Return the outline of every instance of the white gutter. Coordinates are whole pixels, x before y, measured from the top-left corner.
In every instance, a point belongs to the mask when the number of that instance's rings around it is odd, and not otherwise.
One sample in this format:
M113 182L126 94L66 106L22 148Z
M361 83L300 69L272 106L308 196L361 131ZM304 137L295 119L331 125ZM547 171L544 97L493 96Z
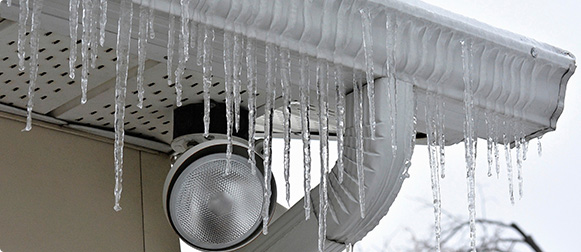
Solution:
M373 10L377 15L372 25L375 73L377 77L386 76L385 65L387 55L385 45L386 36L385 15L396 16L399 28L396 35L396 79L412 83L421 90L433 89L437 86L444 90L443 95L447 100L448 120L447 126L450 143L461 141L462 129L459 122L463 117L462 105L464 88L460 40L470 40L475 42L475 61L478 69L474 77L475 89L475 107L484 110L493 111L505 117L524 121L525 134L531 138L555 129L557 120L562 110L567 80L575 70L575 59L570 53L543 43L480 23L419 1L374 0L370 1L249 1L207 1L200 4L205 11L206 19L199 15L197 19L218 28L238 32L266 43L272 43L288 47L295 52L301 52L360 70L365 70L362 39L361 20L358 10L362 8ZM158 2L156 6L167 11L167 2ZM484 138L483 130L479 130L479 136Z
M376 15L372 25L375 77L385 76L386 47L385 15L396 16L398 28L396 35L396 78L400 81L412 83L418 88L420 113L422 113L423 91L439 87L446 101L446 132L448 144L459 142L462 138L461 121L463 117L463 88L460 40L474 40L476 71L474 78L475 88L475 107L479 112L486 110L500 114L502 119L516 118L522 122L524 131L529 139L556 129L556 122L562 111L567 81L575 70L575 57L568 52L543 43L480 23L419 1L379 0L360 1L348 0L290 1L240 0L205 1L201 0L191 4L197 10L192 18L217 28L215 50L221 50L221 29L238 32L258 40L259 44L270 43L289 47L292 51L293 64L297 62L299 52L325 59L358 70L365 70L359 8L372 9ZM68 0L47 0L41 19L41 27L63 34L68 34ZM167 13L169 9L169 1L155 1L157 37L148 45L148 58L159 61L164 61L166 41ZM118 0L110 0L106 44L114 48L118 9ZM13 7L0 9L0 15L15 21L18 14ZM215 57L214 74L219 77L222 73L221 57ZM174 1L173 12L179 14L178 1ZM420 118L418 131L423 131L424 123ZM484 130L477 130L478 136L485 138ZM293 74L298 74L297 63L293 65ZM258 67L265 67L263 60ZM138 21L134 20L135 32ZM132 51L137 49L134 43ZM195 69L194 63L189 67ZM533 50L536 57L530 54ZM259 85L259 90L265 88Z

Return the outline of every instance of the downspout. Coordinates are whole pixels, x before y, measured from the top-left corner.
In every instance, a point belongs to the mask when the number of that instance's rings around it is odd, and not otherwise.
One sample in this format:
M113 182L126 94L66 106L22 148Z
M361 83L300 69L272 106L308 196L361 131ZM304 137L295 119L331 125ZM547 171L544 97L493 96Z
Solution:
M365 150L364 155L366 199L366 217L361 219L359 209L356 163L354 121L349 119L354 118L353 93L346 95L346 121L344 162L346 173L342 185L338 181L338 169L334 167L329 175L329 210L327 216L327 224L326 251L343 251L347 243L354 243L360 240L380 222L393 203L404 181L402 175L406 167L405 160L410 158L413 148L411 139L413 127L410 127L415 111L413 88L410 84L400 82L396 84L397 100L396 133L398 147L394 159L392 154L388 107L388 102L383 95L376 95L376 104L377 108L376 117L377 123L376 136L373 141L369 136L369 130L364 130L364 142ZM292 251L317 251L317 217L319 194L319 186L311 190L314 213L308 221L304 218L303 199L297 203L269 227L269 234L265 236L261 235L256 240L244 247L239 251L275 251L279 252ZM388 78L381 78L375 81L375 89L377 94L387 94ZM363 100L364 107L362 111L368 111L366 107L367 101ZM364 128L368 122L364 119ZM369 116L364 112L364 117ZM367 97L364 92L363 97Z

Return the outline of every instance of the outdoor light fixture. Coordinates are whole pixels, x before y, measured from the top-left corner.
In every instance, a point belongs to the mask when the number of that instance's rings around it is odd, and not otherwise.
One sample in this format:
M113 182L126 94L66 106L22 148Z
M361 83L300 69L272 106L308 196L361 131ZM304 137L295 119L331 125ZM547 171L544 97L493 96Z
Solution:
M248 243L259 234L262 229L262 215L264 189L263 160L259 153L255 153L256 163L254 168L248 161L248 149L243 138L234 137L232 142L233 152L230 159L231 165L230 171L226 171L227 160L226 151L228 142L223 134L213 132L210 137L204 138L201 133L184 134L174 140L173 148L180 152L186 150L177 159L173 165L167 177L164 188L164 207L169 221L181 239L197 249L209 251L228 251L236 249ZM185 131L179 129L193 129L182 122L186 121L191 122L193 118L202 118L191 115L200 108L197 103L177 109L174 114L176 124L173 129L179 134ZM220 113L216 111L224 108L223 104L213 104L213 114L224 116L224 112ZM276 188L274 180L271 180L272 195L271 202L276 202ZM273 213L275 204L270 204L269 212ZM222 127L215 127L211 130L218 130ZM215 123L221 125L217 119Z

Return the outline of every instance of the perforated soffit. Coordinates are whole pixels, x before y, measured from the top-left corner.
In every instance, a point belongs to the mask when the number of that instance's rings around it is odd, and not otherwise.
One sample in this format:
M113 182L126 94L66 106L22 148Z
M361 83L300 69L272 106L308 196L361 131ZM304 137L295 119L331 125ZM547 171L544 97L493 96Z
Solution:
M62 120L71 125L81 125L113 132L115 69L116 53L114 48L99 48L98 57L95 69L90 69L88 99L86 104L80 104L80 69L82 65L78 62L76 78L72 81L68 75L68 63L70 38L44 29L40 38L39 70L38 85L36 90L34 112ZM168 85L166 63L152 60L146 61L145 82L145 98L143 110L137 107L136 75L137 71L137 60L135 55L131 55L129 70L128 89L125 124L126 134L168 144L172 141L173 113L175 106L175 88L173 84ZM18 71L17 43L18 23L5 19L0 19L0 51L2 55L0 61L0 103L24 110L26 109L28 85L28 70ZM184 77L183 97L182 101L184 105L202 101L201 67L186 70ZM214 76L211 92L212 99L222 102L225 98L222 77ZM298 115L298 104L293 104L293 131L300 132L300 125ZM282 117L274 115L275 130L282 130ZM261 107L265 100L259 91L256 104ZM245 84L242 88L242 106L246 107ZM310 126L315 132L318 126L315 120ZM261 131L261 117L256 130ZM80 45L77 52L80 58ZM335 113L331 110L331 116Z

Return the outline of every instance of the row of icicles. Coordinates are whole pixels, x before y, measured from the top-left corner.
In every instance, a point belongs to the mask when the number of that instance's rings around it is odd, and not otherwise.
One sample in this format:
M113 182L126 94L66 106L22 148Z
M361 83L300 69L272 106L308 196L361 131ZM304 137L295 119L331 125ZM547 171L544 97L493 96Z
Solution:
M327 175L329 171L329 119L329 88L334 88L338 153L338 157L343 157L343 137L345 130L345 84L343 80L343 67L321 59L312 60L309 56L301 54L299 60L300 80L300 111L303 147L304 177L304 198L305 218L310 219L310 170L311 160L309 123L310 113L309 91L312 81L309 74L310 66L315 65L320 146L321 170L319 213L319 251L323 251L326 232L327 188ZM204 136L209 135L210 119L210 90L212 86L212 72L214 27L191 21L189 9L190 0L180 0L181 12L179 28L174 14L169 16L167 51L167 63L168 85L176 84L176 106L181 106L182 80L186 62L193 59L203 70L204 122ZM224 64L228 147L227 158L232 156L232 132L239 129L243 65L246 66L246 80L248 99L249 133L248 150L250 163L253 167L257 164L254 154L256 131L256 104L258 73L255 41L240 34L225 31L224 35L223 60ZM270 194L272 139L272 119L275 107L276 89L282 90L283 103L284 153L284 174L287 203L290 198L289 172L290 168L290 143L291 69L290 50L267 42L265 50L266 70L266 89L264 149L264 183L263 234L267 233L268 214ZM69 10L70 36L69 78L75 78L75 66L77 59L77 48L79 11L82 10L81 57L81 103L86 103L89 68L95 68L98 47L104 44L107 19L107 0L70 0ZM133 13L133 4L131 0L121 0L120 14L117 33L115 103L115 143L114 147L115 163L115 210L119 212L122 187L125 102ZM509 181L510 200L514 203L512 158L509 142L514 142L516 150L518 191L522 197L522 161L526 159L528 144L521 126L516 122L501 120L498 115L484 112L485 120L488 131L487 144L488 176L492 176L493 167L498 177L500 167L498 142L503 142ZM439 180L445 176L444 102L440 95L442 90L427 93L425 121L434 203L437 251L440 250L440 231L441 205ZM462 40L462 51L465 91L465 120L464 129L468 185L471 248L475 251L475 207L474 176L477 138L474 125L472 43ZM39 38L38 29L43 0L32 0L32 12L28 11L29 0L19 0L18 63L20 72L25 69L26 25L30 17L30 60L26 131L31 130L31 120L38 69ZM148 39L154 39L154 0L141 0L150 3L139 5L137 92L139 109L143 106L144 94L143 79ZM371 24L373 18L369 11L361 9L362 31L366 71L369 122L372 139L375 131L374 76ZM354 72L353 77L355 115L357 136L357 168L361 216L364 217L365 203L363 161L362 96L363 86L358 77L358 73ZM396 18L387 18L388 39L386 43L387 59L385 66L390 79L395 83L395 31L397 24ZM395 88L391 84L388 93L392 147L395 156ZM339 183L343 180L343 159L339 158L337 164ZM513 134L515 139L507 139L506 129L519 129ZM176 31L178 54L174 55ZM541 155L540 137L537 151ZM401 178L409 177L406 169ZM231 172L229 164L224 172ZM415 128L411 137L415 140Z

